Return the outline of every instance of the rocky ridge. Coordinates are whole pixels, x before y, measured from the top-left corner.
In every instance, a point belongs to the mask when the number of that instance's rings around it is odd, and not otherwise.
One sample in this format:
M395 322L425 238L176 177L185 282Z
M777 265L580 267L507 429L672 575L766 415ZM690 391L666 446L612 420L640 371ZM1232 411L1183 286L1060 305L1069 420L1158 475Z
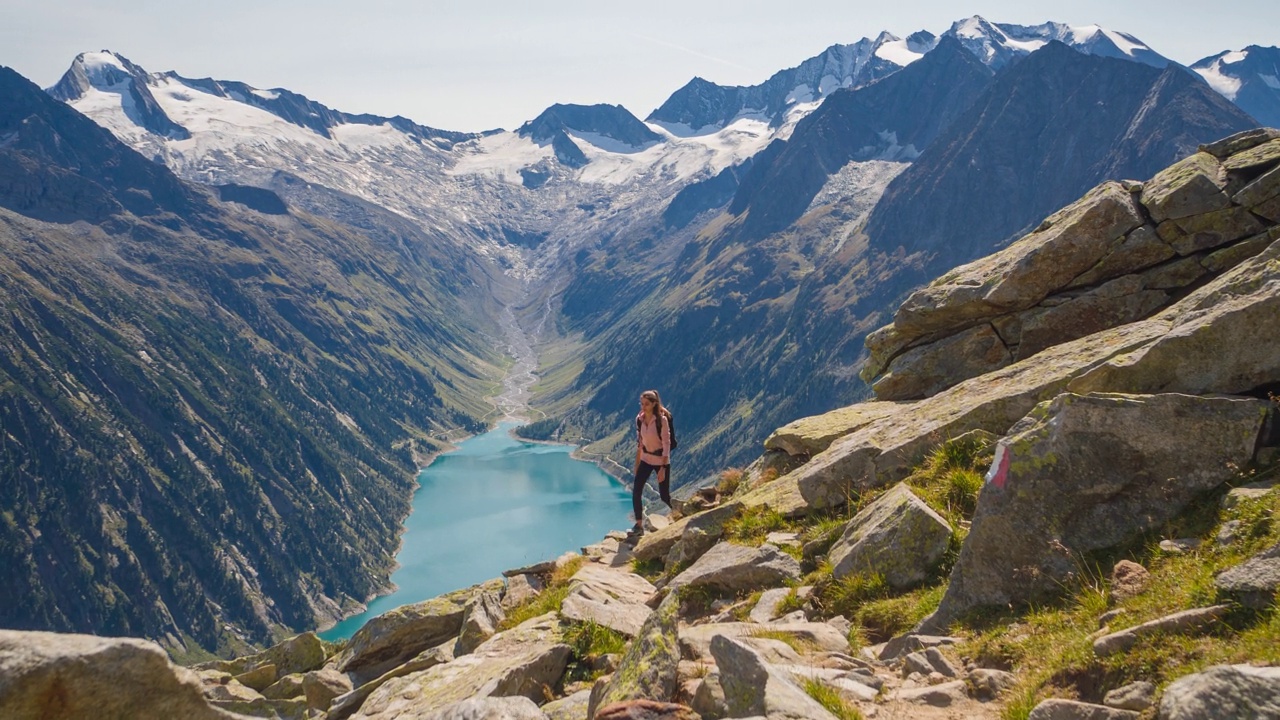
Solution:
M1280 441L1276 405L1266 392L1280 386L1280 357L1263 341L1280 328L1280 241L1270 238L1151 317L1102 328L914 401L876 402L783 427L758 462L671 522L651 517L651 530L639 538L614 533L577 553L384 615L337 648L306 634L253 656L184 669L148 661L145 684L129 677L125 658L158 654L137 641L16 633L0 646L0 713L15 718L44 717L56 701L70 718L97 698L190 696L198 677L212 717L363 718L787 718L874 717L1187 718L1271 716L1280 705L1279 645L1267 629L1276 610L1280 496L1275 489ZM1222 224L1241 206L1270 234L1278 223L1263 212L1280 159L1271 132L1230 137L1203 150L1223 171L1198 154L1137 188L1103 186L1048 222L989 285L945 282L950 316L966 316L958 299L1027 295L1013 284L1071 269L1074 256L1140 228L1139 202L1162 223L1207 214ZM1019 643L1047 630L1038 619L1064 594L1063 610L1092 622L1053 631L1084 653L1067 668L1112 669L1090 681L1083 670L1044 675ZM923 571L894 581L916 609L885 617L890 566L884 558ZM1199 659L1146 663L1141 653L1176 652L1180 635L1199 643ZM965 452L991 467L976 489L966 489L958 459ZM1125 556L1110 578L1083 573L1088 561ZM65 661L93 644L112 648L113 660ZM967 614L994 606L1007 631ZM1154 597L1167 577L1195 592ZM941 489L920 481L925 468L947 479ZM950 558L930 539L939 530L950 537ZM1192 532L1157 544L1161 533ZM124 678L104 689L108 671ZM1221 225L1202 219L1202 233ZM23 651L38 640L42 654Z

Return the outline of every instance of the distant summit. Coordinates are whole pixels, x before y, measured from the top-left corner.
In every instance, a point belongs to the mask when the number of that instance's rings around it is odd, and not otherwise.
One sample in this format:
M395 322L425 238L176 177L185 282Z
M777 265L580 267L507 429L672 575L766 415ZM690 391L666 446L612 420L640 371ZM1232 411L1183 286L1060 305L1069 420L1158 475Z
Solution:
M782 70L758 86L721 86L697 77L674 93L646 119L679 134L705 133L723 127L738 118L755 116L781 126L791 113L804 114L838 89L860 87L881 79L918 60L936 47L940 37L921 30L902 39L888 32L847 45L834 45L792 69ZM1084 54L1124 59L1162 68L1171 62L1133 36L1094 25L1074 26L1053 22L1032 26L992 23L977 15L955 22L941 37L953 37L981 62L996 71L1056 40Z
M598 104L594 105L556 104L549 107L533 120L526 123L517 130L519 135L530 138L537 142L554 141L558 134L568 131L593 134L616 141L632 148L637 149L662 140L662 136L657 134L621 105Z
M150 73L117 53L104 50L79 54L58 83L46 90L51 96L74 106L115 107L120 115L113 129L126 130L129 125L166 139L179 140L191 138L191 131L177 118L166 112L164 98L193 105L192 114L209 116L207 103L197 103L191 91L266 111L287 122L326 138L332 138L332 128L345 124L368 125L388 124L408 135L447 147L476 136L472 134L446 131L419 125L406 118L344 113L285 89L258 89L241 82L185 78L174 72ZM242 118L229 117L228 122L238 125Z
M1232 101L1264 125L1274 127L1280 127L1280 47L1263 47L1252 45L1241 50L1227 51L1202 59L1190 67L1208 82L1210 86Z

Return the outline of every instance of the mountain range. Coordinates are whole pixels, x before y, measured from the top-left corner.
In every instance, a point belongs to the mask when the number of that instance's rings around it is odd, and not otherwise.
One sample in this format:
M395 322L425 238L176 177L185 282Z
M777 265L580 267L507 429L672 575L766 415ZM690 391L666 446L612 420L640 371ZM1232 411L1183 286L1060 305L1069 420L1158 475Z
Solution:
M628 466L635 393L655 386L678 415L681 438L675 485L695 484L754 457L766 433L793 419L847 404L870 394L856 373L866 356L863 340L912 289L948 268L996 250L1101 180L1146 177L1206 142L1259 124L1280 102L1273 47L1227 52L1183 68L1127 34L1094 27L999 25L974 16L938 36L924 32L837 45L752 87L724 87L696 77L642 121L621 105L554 105L516 130L458 134L394 118L339 112L286 90L148 71L114 52L84 53L45 94L6 70L0 128L0 202L6 248L3 389L8 472L24 479L7 499L0 561L23 578L4 625L70 630L95 628L166 639L174 652L229 649L333 619L385 585L414 461L493 420L485 401L509 333L526 335L544 355L534 405L547 418L521 430L529 437L569 440ZM89 531L75 524L83 507L98 507ZM35 540L65 534L57 549ZM21 459L38 445L38 464Z

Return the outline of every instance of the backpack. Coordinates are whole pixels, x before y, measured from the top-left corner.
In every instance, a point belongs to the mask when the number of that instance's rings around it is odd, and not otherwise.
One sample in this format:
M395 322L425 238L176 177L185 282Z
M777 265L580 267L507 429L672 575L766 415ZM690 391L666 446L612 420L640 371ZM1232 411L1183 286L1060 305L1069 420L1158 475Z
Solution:
M673 414L666 410L667 425L671 434L670 441L670 449L675 450L678 446L677 436ZM638 416L636 421L637 427L638 434L641 428L641 420ZM661 423L657 423L657 431L660 438L662 432Z

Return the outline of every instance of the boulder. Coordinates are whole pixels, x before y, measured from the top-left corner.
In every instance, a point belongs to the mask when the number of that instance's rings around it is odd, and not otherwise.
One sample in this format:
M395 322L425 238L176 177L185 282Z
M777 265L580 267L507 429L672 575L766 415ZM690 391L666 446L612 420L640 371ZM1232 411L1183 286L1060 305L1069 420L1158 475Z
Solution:
M235 676L234 679L243 685L261 693L268 687L274 684L278 678L277 667L273 664L267 663Z
M1215 211L1160 223L1156 228L1160 238L1169 244L1178 255L1187 256L1207 249L1216 248L1257 234L1266 228L1247 208L1233 206Z
M893 693L893 699L905 702L928 705L935 707L947 707L961 703L967 699L967 689L964 681L957 680L924 687L900 689Z
M1145 318L1169 304L1171 294L1162 288L1161 275L1151 270L1145 273L1125 275L1108 281L1093 289L1072 294L1054 296L1055 304L1030 309L1017 315L1015 331L1006 330L1006 339L1014 350L1013 359L1029 358L1042 350L1104 330ZM1188 265L1193 268L1193 276L1172 284L1179 286L1188 284L1206 272L1197 260ZM952 384L973 376L957 376Z
M1164 333L1169 325L1150 320L1118 327L1046 349L1034 357L963 382L949 390L919 401L899 403L897 412L865 426L836 441L805 464L768 485L750 491L740 498L746 506L766 505L786 515L802 515L812 511L844 505L851 496L866 489L890 484L904 478L939 438L955 437L978 428L1000 435L1042 401L1056 396L1076 377L1115 357L1143 346Z
M1159 237L1154 226L1144 225L1131 231L1121 239L1091 268L1075 278L1066 286L1065 290L1100 285L1105 281L1152 267L1172 258L1176 255L1173 249Z
M546 716L548 720L582 720L588 716L590 689L585 689L541 706L541 710Z
M533 701L525 697L480 697L463 700L422 716L414 716L414 720L546 720L546 716Z
M1105 706L1069 700L1057 699L1050 699L1041 702L1034 708L1028 716L1028 720L1137 720L1139 713Z
M960 613L976 606L1027 602L1056 595L1077 570L1076 559L1082 553L1113 547L1174 517L1199 495L1220 485L1252 458L1254 445L1267 410L1265 402L1248 398L1065 393L1039 406L1000 440L970 528L939 609L922 625L922 629L942 627Z
M691 521L692 517L685 517L656 532L645 534L636 544L632 552L632 557L636 560L644 562L665 558L675 544L680 538L686 525Z
M426 650L456 637L460 634L467 603L476 592L476 588L469 588L398 608L371 619L353 635L337 658L336 670L353 674L360 684L379 675Z
M1232 198L1234 203L1246 207L1255 207L1275 197L1280 196L1280 166L1268 171L1244 187Z
M1147 321L1167 326L1167 330L1125 353L1098 364L1071 381L1067 389L1080 393L1122 388L1127 392L1244 393L1280 380L1280 357L1268 343L1257 342L1257 328L1275 326L1280 320L1280 242L1273 242L1267 249L1230 270Z
M823 451L835 440L896 411L897 404L887 402L868 402L833 410L824 414L798 419L776 430L765 440L764 447L768 450L780 450L792 456L809 457Z
M1140 712L1154 705L1156 690L1156 686L1152 683L1144 681L1137 681L1107 692L1103 701L1104 705L1119 709Z
M1231 202L1224 190L1226 182L1223 166L1213 155L1203 152L1198 152L1157 173L1151 180L1145 183L1140 198L1142 203L1156 221L1181 218L1222 209L1230 206Z
M1276 595L1280 588L1280 544L1277 544L1242 563L1223 572L1216 577L1214 582L1219 591L1248 607L1259 610L1264 609L1275 602Z
M1269 128L1256 128L1237 133L1214 142L1199 146L1200 151L1209 153L1219 159L1224 159L1230 156L1252 148L1280 137L1280 130Z
M698 685L692 697L690 707L705 720L716 720L727 717L729 712L726 701L723 687L720 683L719 673L718 669L708 673Z
M521 696L543 700L543 685L553 686L564 673L571 649L559 640L559 627L555 613L547 613L493 636L469 654L448 663L402 677L391 678L370 694L353 717L372 720L394 720L398 718L416 718L441 709L467 698Z
M731 592L747 591L783 585L788 580L799 580L801 573L799 563L792 557L772 546L766 545L756 548L721 542L708 551L691 566L671 580L666 588L673 590L683 587L712 587Z
M789 653L776 649L776 639L752 636L766 629L771 637L782 634L792 637L796 641L817 651L836 653L849 653L848 636L827 623L807 622L791 623L771 623L766 628L754 623L713 623L682 627L680 631L680 648L683 659L698 662L712 661L710 646L716 636L731 637L753 648L767 659L797 661L793 651Z
M1032 307L1052 293L1069 285L1076 277L1089 270L1110 253L1120 238L1144 224L1144 217L1130 193L1120 183L1106 182L1088 192L1083 198L1046 219L1040 228L993 255L956 268L910 296L896 312L893 324L903 336L918 336L935 331L961 328L1011 312ZM1226 203L1230 200L1217 189Z
M1222 166L1229 171L1242 170L1280 163L1280 139L1274 139L1235 154L1223 161Z
M454 648L454 656L460 656L469 653L496 633L499 624L507 617L497 592L485 591L475 595L464 604L462 628Z
M596 710L614 703L635 700L670 701L674 698L677 685L677 671L680 658L678 631L679 598L673 593L662 602L629 646L617 670L599 695L593 693L588 717L594 717Z
M831 549L829 555L834 578L839 579L857 573L881 575L889 586L897 590L909 589L926 579L947 550L952 532L950 525L918 497L903 483L895 486L864 508L847 524L843 534Z
M524 574L517 574L508 578L506 588L502 601L503 608L509 610L532 600L540 594L545 584L538 575Z
M788 588L773 588L764 592L750 612L749 619L756 623L768 623L778 616L778 609L781 604L792 591Z
M733 501L690 517L683 529L679 539L671 548L666 557L666 566L671 567L693 563L716 544L723 536L725 524L742 512L744 506L739 502Z
M344 720L354 714L371 694L389 680L420 672L453 660L452 641L429 649L378 677L333 700L328 711L327 720Z
M614 630L628 637L635 637L653 612L644 604L656 590L652 584L635 574L594 564L585 564L571 579L569 592L562 604L560 612L564 618L583 622L591 621Z
M740 718L761 715L771 720L834 720L834 716L793 682L789 676L766 663L754 649L734 639L720 635L713 638L710 649L718 668L729 717Z
M1209 607L1192 609L1175 613L1120 631L1108 634L1094 640L1093 646L1095 654L1100 657L1104 657L1131 649L1141 637L1151 635L1192 632L1216 622L1226 615L1230 607L1226 605L1217 605Z
M968 673L967 684L975 698L985 702L993 700L1016 685L1017 679L1013 673L996 669L978 668Z
M202 695L201 681L195 672L172 664L164 650L153 642L135 639L98 637L85 635L0 630L0 716L9 720L87 720L146 717L203 720L232 720L239 716L211 707Z
M935 342L909 349L893 358L886 371L871 387L878 401L910 400L929 396L954 385L958 382L1008 365L1013 358L1009 348L990 322L977 325Z
M633 700L608 705L601 708L594 716L595 720L701 720L700 716L690 708L681 704L643 700Z
M1254 667L1246 665L1218 665L1174 681L1164 690L1157 716L1157 720L1216 720L1220 718L1280 718L1280 667Z
M308 673L303 678L303 689L308 708L321 711L327 711L334 699L353 690L351 680L344 674L332 669L326 668Z
M270 686L261 691L262 695L269 699L290 699L304 696L303 683L304 673L294 673L282 677Z
M259 653L230 660L219 660L194 665L192 669L216 669L239 675L269 664L275 666L277 677L298 673L305 673L319 668L324 665L328 656L328 651L323 641L312 631L288 639Z

